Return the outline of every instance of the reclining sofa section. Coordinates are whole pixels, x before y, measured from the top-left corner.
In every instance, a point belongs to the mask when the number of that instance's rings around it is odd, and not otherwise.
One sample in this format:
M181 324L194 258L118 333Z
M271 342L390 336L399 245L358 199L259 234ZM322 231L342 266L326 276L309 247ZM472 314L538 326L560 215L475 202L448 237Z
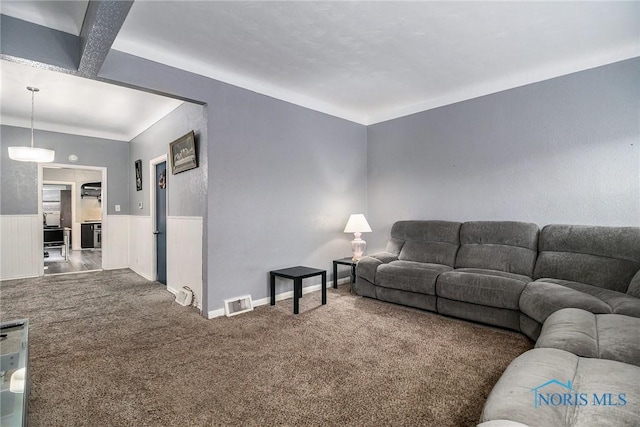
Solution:
M459 238L461 223L442 221L401 221L395 223L392 228L390 241L387 245L387 252L377 254L361 259L357 267L356 290L358 294L386 301L410 306L432 311L436 311L436 279L440 273L453 270L460 241Z
M519 298L526 285L530 282L535 264L538 235L538 228L536 224L517 222L467 222L462 225L460 233L461 244L456 257L455 270L442 274L437 280L437 312L444 314L513 329L520 330Z
M539 251L533 277L536 281L527 285L521 296L519 305L523 316L521 326L524 333L533 338L537 338L541 326L549 315L563 308L579 308L595 314L621 314L634 317L640 317L640 229L633 227L606 227L559 225L546 225L540 233Z
M560 225L547 225L540 233L537 224L508 221L460 222L437 221L399 221L394 224L386 251L362 258L357 265L355 291L360 295L520 331L534 340L538 338L542 324L547 317L559 309L570 307L580 308L596 314L617 313L640 318L640 227L603 227Z

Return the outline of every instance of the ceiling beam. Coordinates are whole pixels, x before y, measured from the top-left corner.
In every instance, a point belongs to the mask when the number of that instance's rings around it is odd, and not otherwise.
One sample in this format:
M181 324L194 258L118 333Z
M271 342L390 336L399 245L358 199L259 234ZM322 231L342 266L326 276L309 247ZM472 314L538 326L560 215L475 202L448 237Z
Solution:
M118 0L91 0L87 9L80 34L80 60L78 70L81 75L87 77L96 77L105 59L133 4L133 0L120 1Z

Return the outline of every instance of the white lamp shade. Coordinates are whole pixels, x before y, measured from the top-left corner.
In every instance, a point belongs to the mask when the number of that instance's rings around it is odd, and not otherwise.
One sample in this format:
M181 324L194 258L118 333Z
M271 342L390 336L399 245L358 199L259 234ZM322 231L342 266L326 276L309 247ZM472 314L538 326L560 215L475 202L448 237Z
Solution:
M55 157L55 152L52 150L40 148L24 146L18 147L8 147L9 157L13 160L27 162L33 162L44 163L53 162Z
M344 230L345 233L357 233L370 232L372 231L364 215L362 214L352 214L350 217Z

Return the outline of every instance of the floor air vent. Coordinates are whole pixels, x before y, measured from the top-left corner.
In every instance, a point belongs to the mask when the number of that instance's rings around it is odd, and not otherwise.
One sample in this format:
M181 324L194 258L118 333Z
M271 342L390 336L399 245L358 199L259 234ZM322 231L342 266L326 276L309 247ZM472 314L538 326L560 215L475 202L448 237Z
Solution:
M237 297L225 300L225 312L226 316L232 316L254 310L250 294L245 296Z

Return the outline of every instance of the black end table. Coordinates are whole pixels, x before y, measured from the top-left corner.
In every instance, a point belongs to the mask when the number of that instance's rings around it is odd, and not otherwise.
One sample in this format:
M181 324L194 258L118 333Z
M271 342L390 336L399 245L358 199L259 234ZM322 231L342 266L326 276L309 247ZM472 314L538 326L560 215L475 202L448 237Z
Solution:
M294 291L293 289L294 306L293 310L294 314L299 314L299 298L302 297L302 280L308 278L320 275L322 278L322 304L325 305L327 300L326 285L326 270L317 269L303 266L294 267L278 270L270 271L270 286L271 296L270 305L275 305L275 277L281 277L294 280Z
M338 264L343 265L351 266L350 289L351 290L355 282L356 274L356 269L357 261L353 261L351 257L344 258L333 260L333 288L337 288L337 268Z

